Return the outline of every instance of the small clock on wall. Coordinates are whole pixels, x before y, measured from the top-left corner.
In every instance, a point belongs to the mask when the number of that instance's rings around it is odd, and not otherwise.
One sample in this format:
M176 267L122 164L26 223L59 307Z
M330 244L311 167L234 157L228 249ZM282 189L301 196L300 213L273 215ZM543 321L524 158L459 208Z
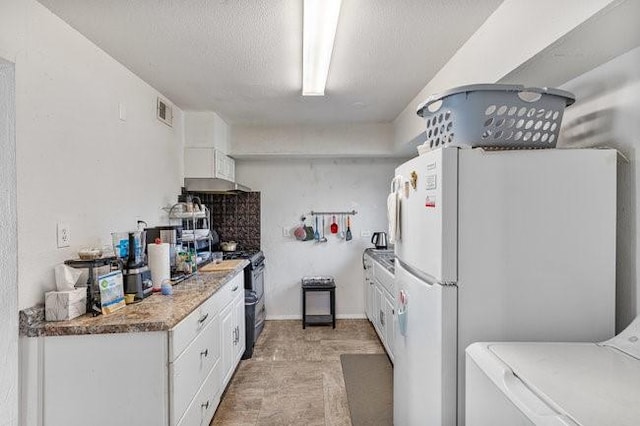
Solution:
M157 99L157 118L162 122L172 128L172 117L173 119L172 109L171 105L165 100L159 97Z

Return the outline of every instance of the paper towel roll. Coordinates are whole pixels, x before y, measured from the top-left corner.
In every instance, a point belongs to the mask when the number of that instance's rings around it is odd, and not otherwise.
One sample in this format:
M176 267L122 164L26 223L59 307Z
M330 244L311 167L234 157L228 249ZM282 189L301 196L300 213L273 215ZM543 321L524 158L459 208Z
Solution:
M153 243L148 245L148 262L151 273L153 288L154 291L160 291L162 282L166 280L170 279L170 245L166 243L157 244Z

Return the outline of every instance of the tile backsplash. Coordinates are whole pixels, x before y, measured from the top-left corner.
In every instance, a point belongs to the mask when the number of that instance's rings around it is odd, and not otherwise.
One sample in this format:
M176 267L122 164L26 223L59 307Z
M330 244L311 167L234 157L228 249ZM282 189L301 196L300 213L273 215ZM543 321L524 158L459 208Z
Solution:
M250 192L249 193L227 194L193 193L188 194L199 197L202 203L210 209L212 217L212 227L218 234L221 241L237 241L238 249L251 250L260 249L261 221L261 192ZM187 194L183 189L183 196Z

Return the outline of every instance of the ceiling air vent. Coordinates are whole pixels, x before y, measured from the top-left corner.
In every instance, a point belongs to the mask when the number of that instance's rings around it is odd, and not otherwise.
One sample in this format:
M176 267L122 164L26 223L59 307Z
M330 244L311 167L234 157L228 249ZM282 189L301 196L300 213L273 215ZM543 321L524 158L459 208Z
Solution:
M170 127L172 127L172 117L173 119L172 109L171 105L167 104L169 103L159 97L157 99L157 117L160 121L164 123Z

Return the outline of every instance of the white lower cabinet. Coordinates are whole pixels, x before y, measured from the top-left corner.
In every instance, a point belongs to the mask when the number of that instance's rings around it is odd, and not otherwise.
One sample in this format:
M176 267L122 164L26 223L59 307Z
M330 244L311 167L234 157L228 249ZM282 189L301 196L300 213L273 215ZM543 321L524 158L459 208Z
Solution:
M222 353L222 366L221 370L222 374L222 383L224 384L228 383L233 372L232 364L235 345L235 325L233 304L229 304L221 314L222 333L222 337L225 342Z
M244 351L244 275L240 272L200 306L169 331L43 337L42 341L41 366L43 372L41 413L43 426L104 425L137 426L141 425L196 426L209 424L220 401L220 397L239 362Z
M374 285L373 289L374 293L374 314L375 312L373 323L374 327L382 339L384 338L383 320L383 313L382 309L383 305L382 294L382 290L380 286L374 281Z
M168 332L157 332L105 334L70 336L46 336L41 343L42 379L41 404L42 426L82 426L89 425L110 426L169 425L168 394Z
M236 298L235 305L235 313L236 319L237 335L235 347L235 359L233 364L236 365L241 359L246 347L245 334L246 336L245 321L245 315L244 294L243 290L240 295Z
M392 361L394 360L393 349L395 338L395 330L394 323L395 319L394 276L373 258L367 254L364 255L365 277L364 285L366 313L368 318L373 325L387 353Z
M194 425L208 425L211 420L219 402L221 395L241 358L236 356L238 342L228 339L229 334L240 334L232 331L237 329L240 316L244 327L244 276L241 272L221 288L203 306L209 305L209 310L192 313L200 316L198 322L204 323L211 321L170 365L170 385L171 425L189 426ZM178 332L172 335L174 341L182 341ZM173 329L178 329L181 323ZM210 314L214 315L209 319Z
M222 355L222 383L225 387L230 380L237 364L240 360L244 352L245 346L244 294L241 290L235 297L229 305L224 309L220 315L222 327L223 350Z
M220 377L221 363L218 362L209 374L196 395L191 402L182 418L178 424L180 426L205 425L209 425L210 422L220 401L221 391Z
M170 402L171 424L178 424L190 403L199 390L201 386L220 361L220 323L217 315L180 356L169 365L170 381ZM212 396L220 392L220 384L218 380Z
M367 317L371 322L373 319L373 314L374 310L373 301L373 295L372 286L374 285L373 280L373 261L369 255L365 253L363 256L364 278L364 289L365 311Z
M395 336L395 326L394 328L395 314L394 301L387 292L383 299L383 322L384 336L385 338L383 342L388 354L392 361L394 360L394 356L393 352Z

